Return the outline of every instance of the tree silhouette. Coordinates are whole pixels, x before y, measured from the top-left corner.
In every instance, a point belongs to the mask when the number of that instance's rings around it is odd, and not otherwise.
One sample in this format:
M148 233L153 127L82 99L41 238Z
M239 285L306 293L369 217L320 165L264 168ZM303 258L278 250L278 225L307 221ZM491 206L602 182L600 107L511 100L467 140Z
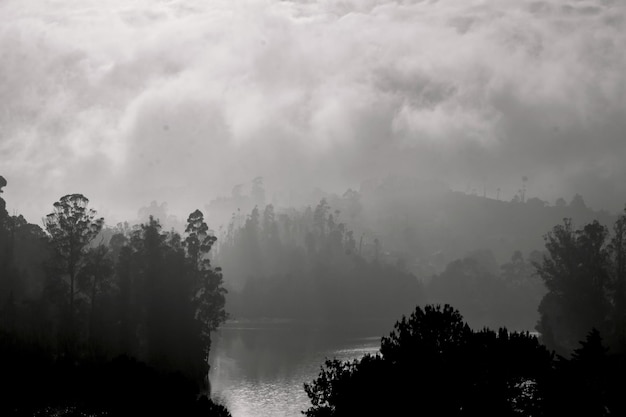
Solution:
M538 275L544 280L549 292L540 304L539 310L542 317L537 329L546 336L546 344L555 343L549 347L559 349L562 353L572 349L578 341L594 326L604 329L608 311L607 301L605 297L608 283L608 254L606 246L608 231L596 221L579 230L575 230L570 219L565 219L563 225L557 225L545 237L547 253L541 263L535 263Z
M84 264L77 276L78 288L83 292L88 295L90 303L89 324L89 341L92 346L96 346L97 309L97 297L109 289L112 284L111 280L114 270L108 247L100 245L94 248L89 248L85 255Z
M620 351L626 352L626 210L620 214L613 227L613 235L609 247L610 256L613 264L612 271L612 302L614 309L612 320L613 324L613 329L611 329L614 334L615 342L619 347Z
M549 347L557 349L560 354L567 354L577 347L577 341L582 339L594 327L602 333L613 350L621 352L626 351L626 331L624 326L626 322L626 215L622 214L615 221L612 234L596 220L576 230L571 219L564 219L563 224L555 226L544 238L547 251L542 260L534 263L537 273L546 285L548 292L539 305L540 319L537 328L542 335L542 339Z
M486 329L476 333L469 328L458 311L447 305L443 307L428 305L423 309L418 306L413 313L397 322L392 333L381 341L380 355L368 355L361 359L350 362L327 360L316 380L304 386L313 406L304 412L307 417L369 415L398 415L493 416L538 415L543 404L539 392L543 389L546 376L552 368L552 355L532 337L525 333L510 333L505 328L496 332Z
M228 411L203 395L208 369L207 355L210 344L209 335L225 318L221 270L210 266L209 251L215 241L198 210L191 215L184 242L177 232L164 233L155 218L149 218L147 223L131 228L126 224L103 230L103 221L88 205L88 199L79 193L62 197L54 206L54 211L44 219L47 234L38 226L30 224L21 216L10 216L0 210L0 370L0 384L3 388L0 415L144 415L229 416ZM100 238L97 247L93 242L98 234Z
M265 206L265 191L263 183L263 177L259 176L253 179L252 182L251 194L250 194L254 204L258 206Z
M225 321L227 316L224 309L226 291L223 287L221 268L213 268L210 261L209 254L217 238L209 233L209 229L201 211L197 210L190 214L187 220L185 244L194 277L193 290L193 300L196 309L195 316L201 323L201 333L207 356L210 345L210 334L214 331Z
M69 334L73 336L74 324L75 279L86 253L88 244L95 238L102 228L104 222L103 218L96 218L96 211L87 207L89 200L81 194L71 194L63 197L54 204L54 211L44 218L44 224L57 255L63 265L64 272L69 277Z

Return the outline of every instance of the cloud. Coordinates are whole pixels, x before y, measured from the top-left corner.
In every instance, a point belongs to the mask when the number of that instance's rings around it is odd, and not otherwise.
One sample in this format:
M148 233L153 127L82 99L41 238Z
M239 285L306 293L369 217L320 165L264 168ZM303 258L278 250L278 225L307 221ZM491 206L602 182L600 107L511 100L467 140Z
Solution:
M133 216L137 207L153 199L168 200L173 209L190 209L260 174L275 190L314 185L337 190L369 177L398 173L442 178L460 186L473 183L515 192L523 175L529 176L529 193L551 200L580 191L593 204L614 209L626 202L625 168L626 133L626 6L617 1L442 0L438 1L182 1L6 0L0 4L3 21L0 36L0 169L9 182L5 195L9 206L34 218L40 217L61 194L83 191L97 207L122 216Z

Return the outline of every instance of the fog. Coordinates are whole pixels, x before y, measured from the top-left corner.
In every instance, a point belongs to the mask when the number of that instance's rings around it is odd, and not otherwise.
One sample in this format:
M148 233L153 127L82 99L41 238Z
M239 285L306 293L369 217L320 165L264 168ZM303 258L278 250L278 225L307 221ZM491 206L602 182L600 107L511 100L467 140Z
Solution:
M136 215L137 208L154 200L167 201L172 212L182 215L220 195L229 195L232 186L263 175L269 195L278 200L295 190L318 187L335 193L358 187L362 180L395 174L444 180L457 190L476 190L510 201L526 175L528 194L550 201L580 193L591 207L619 210L625 202L626 110L626 6L617 1L364 1L71 1L5 0L0 3L0 168L12 186L5 191L9 210L24 213L31 222L41 218L61 195L82 191L105 217L121 220Z
M431 415L626 415L626 271L626 1L603 0L0 0L0 370L0 415L155 415L238 417L397 415L410 410Z

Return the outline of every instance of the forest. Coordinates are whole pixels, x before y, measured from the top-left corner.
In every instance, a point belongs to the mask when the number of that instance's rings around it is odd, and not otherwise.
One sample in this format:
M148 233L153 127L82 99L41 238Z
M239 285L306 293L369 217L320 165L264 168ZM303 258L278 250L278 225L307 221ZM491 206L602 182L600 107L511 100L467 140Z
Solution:
M0 291L2 315L0 342L3 395L0 411L1 415L152 415L159 413L178 415L230 415L223 406L214 403L208 398L207 360L211 343L210 335L226 318L223 281L220 269L211 265L208 254L216 239L209 232L201 212L196 210L189 215L184 234L163 231L157 219L151 218L145 223L132 228L121 226L104 231L104 222L82 194L71 194L60 198L43 221L44 228L29 223L21 216L8 216L4 200L0 199ZM0 177L2 187L7 181Z
M340 195L317 193L315 203L293 208L267 203L261 177L254 179L249 196L238 187L231 196L210 202L203 211L192 210L184 223L166 213L165 206L154 203L139 210L137 220L109 226L83 194L68 194L54 203L40 226L6 210L6 202L0 197L0 359L6 400L0 404L1 415L147 415L165 411L178 415L230 415L226 408L212 400L208 374L213 334L228 320L285 320L328 324L382 321L392 332L382 339L379 353L353 361L327 360L317 379L304 385L312 405L306 416L362 415L367 410L390 415L418 405L428 415L563 415L564 410L587 410L586 415L622 415L626 343L626 212L616 216L590 210L578 194L568 205L562 198L553 206L520 193L508 202L455 192L438 185L413 185L393 177ZM206 218L221 211L232 214L215 233ZM416 190L433 198L415 199ZM9 184L0 176L0 191Z

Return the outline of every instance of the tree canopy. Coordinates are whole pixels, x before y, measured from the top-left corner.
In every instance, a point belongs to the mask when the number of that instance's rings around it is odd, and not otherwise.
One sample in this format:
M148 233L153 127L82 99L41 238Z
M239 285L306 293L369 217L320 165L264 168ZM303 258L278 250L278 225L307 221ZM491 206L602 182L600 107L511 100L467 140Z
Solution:
M413 313L397 322L389 336L382 338L380 353L352 361L327 360L315 380L303 386L311 402L311 407L302 413L309 417L331 417L365 415L486 416L543 416L586 415L590 416L621 415L626 411L623 395L626 383L623 377L625 366L622 355L609 355L597 330L591 330L575 351L571 360L556 356L529 333L508 332L504 327L496 331L485 328L479 331L471 330L459 312L448 305L427 305L423 308L418 306Z
M304 412L307 417L369 415L404 415L409 414L459 416L487 415L491 416L536 415L539 406L533 393L544 383L544 378L551 368L552 356L535 338L526 333L510 333L506 329L474 331L464 322L461 314L450 306L428 305L423 308L417 307L411 315L398 321L389 336L382 338L380 354L349 362L329 360L322 369L318 378L304 387L313 406Z
M0 366L3 370L0 380L2 387L10 387L0 405L1 415L39 415L44 409L51 413L61 409L68 413L105 413L113 416L167 414L228 416L228 412L208 399L198 400L210 388L207 384L211 335L226 318L222 271L210 263L210 252L216 240L198 209L190 214L185 233L163 232L158 220L150 217L145 223L132 227L124 225L108 229L83 194L72 194L61 197L44 221L45 231L19 217L0 212Z
M563 224L556 226L545 235L546 253L541 261L535 263L537 274L543 279L548 291L539 306L540 318L537 328L547 346L563 354L572 351L592 328L598 329L600 333L607 336L610 344L616 349L621 350L626 346L624 336L624 283L625 277L624 261L626 254L624 243L624 228L625 216L623 213L615 223L613 236L607 228L596 220L577 230L570 219L564 219Z

